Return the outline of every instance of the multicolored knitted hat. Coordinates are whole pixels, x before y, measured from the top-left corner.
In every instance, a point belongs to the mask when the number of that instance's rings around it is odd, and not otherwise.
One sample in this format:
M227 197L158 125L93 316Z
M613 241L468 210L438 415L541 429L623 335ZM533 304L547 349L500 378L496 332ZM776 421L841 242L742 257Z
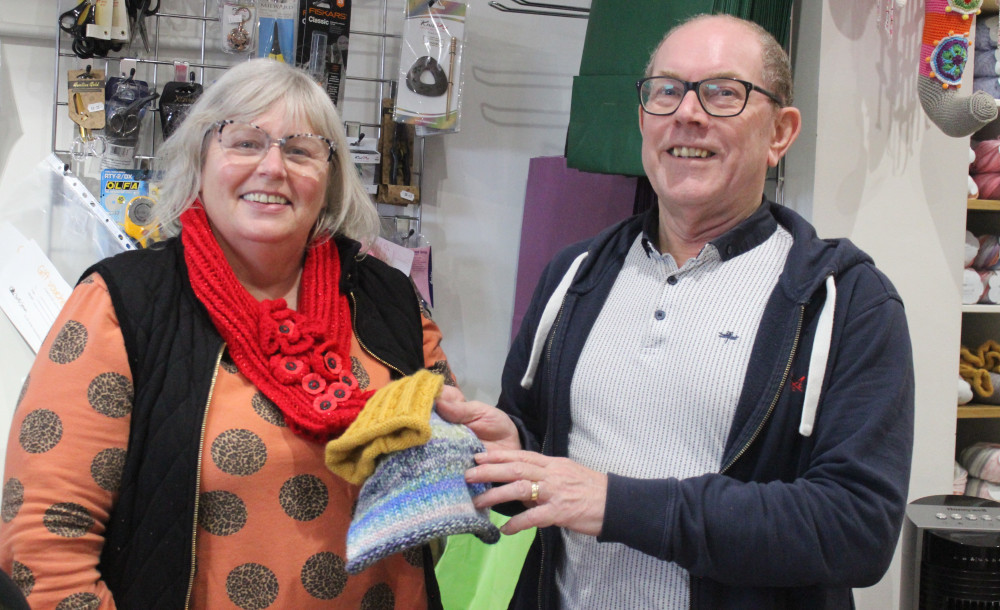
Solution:
M471 498L489 489L489 484L467 484L464 479L464 471L475 465L473 455L484 450L482 443L465 425L447 423L432 411L430 420L431 438L427 443L381 456L373 473L362 486L354 515L347 536L347 573L356 574L382 558L409 548L420 546L434 539L462 533L472 533L484 542L491 544L499 540L500 532L489 518L487 509L476 510Z

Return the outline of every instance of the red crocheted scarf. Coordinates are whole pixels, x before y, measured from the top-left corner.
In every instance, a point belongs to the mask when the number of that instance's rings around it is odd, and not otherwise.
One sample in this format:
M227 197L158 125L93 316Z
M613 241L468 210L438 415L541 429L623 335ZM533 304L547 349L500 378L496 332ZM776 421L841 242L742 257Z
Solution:
M298 310L291 310L284 299L257 301L237 279L215 238L200 202L196 204L181 215L184 256L193 290L226 343L230 354L238 369L281 410L289 429L303 437L320 443L339 436L354 420L373 391L361 391L353 374L350 353L352 335L351 318L347 297L339 292L340 263L333 239L307 248L300 282Z

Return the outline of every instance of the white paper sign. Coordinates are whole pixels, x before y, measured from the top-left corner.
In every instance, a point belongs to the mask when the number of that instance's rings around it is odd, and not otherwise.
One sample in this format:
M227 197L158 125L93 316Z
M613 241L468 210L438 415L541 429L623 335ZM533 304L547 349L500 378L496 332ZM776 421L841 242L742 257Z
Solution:
M44 339L70 294L72 288L61 276L44 253L33 240L28 240L8 222L0 223L0 261L4 261L0 269L0 307L34 352L37 353Z

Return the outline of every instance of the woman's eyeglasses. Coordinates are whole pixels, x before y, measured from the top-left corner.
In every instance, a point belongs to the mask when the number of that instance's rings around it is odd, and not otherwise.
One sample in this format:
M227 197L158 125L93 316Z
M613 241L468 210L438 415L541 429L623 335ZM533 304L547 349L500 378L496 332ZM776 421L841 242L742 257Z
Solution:
M334 158L336 147L334 143L325 137L315 134L294 134L279 138L275 138L256 125L230 120L224 120L213 124L212 129L216 131L218 141L222 149L230 159L256 165L262 160L273 145L278 145L287 167L298 169L321 169Z

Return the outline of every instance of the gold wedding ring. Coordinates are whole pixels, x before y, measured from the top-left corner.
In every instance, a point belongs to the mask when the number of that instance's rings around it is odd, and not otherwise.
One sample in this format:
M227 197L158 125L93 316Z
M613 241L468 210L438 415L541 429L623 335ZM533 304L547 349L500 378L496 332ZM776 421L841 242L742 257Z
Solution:
M538 500L540 487L539 482L533 481L531 484L531 490L530 501L535 502Z

